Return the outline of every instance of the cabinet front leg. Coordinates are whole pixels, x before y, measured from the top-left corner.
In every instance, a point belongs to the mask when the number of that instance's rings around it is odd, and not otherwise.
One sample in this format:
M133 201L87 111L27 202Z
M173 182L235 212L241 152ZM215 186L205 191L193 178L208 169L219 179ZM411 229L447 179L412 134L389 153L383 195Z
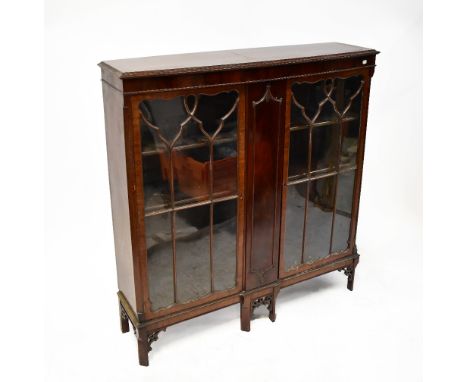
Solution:
M158 340L159 333L166 330L165 328L161 328L153 331L147 332L143 331L137 331L138 349L139 361L140 365L145 366L149 365L148 353L152 350L151 343Z
M138 350L139 364L142 366L149 366L149 359L148 354L149 350L148 339L146 333L138 333Z
M252 309L251 306L251 301L250 297L246 296L243 296L242 298L240 307L241 311L241 330L244 331L249 332L250 330L250 325Z

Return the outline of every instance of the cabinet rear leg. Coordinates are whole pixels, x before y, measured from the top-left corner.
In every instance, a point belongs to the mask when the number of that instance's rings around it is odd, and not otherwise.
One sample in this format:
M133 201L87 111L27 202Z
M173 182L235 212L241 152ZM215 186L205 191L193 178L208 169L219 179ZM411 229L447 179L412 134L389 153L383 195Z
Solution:
M251 312L252 314L251 300L249 296L243 296L241 302L240 308L241 312L241 330L244 331L249 332L250 330Z
M344 270L344 274L348 277L347 284L347 289L351 291L353 291L355 275L356 268L359 262L359 254L357 253L357 249L355 248L353 252L353 253L355 257L351 265L348 266L344 268L339 269L340 272Z
M119 306L120 322L121 333L125 333L129 332L129 321L128 316L122 305L121 305L119 301Z
M353 291L354 281L355 270L355 266L347 268L350 270L346 271L345 269L345 275L347 271L348 272L347 277L348 275L347 288L348 290Z
M143 333L138 333L138 350L139 364L142 366L149 366L149 359L148 355L149 351L149 347L148 342L147 335Z
M347 276L347 289L351 291L353 290L354 282L355 265L350 265L352 266L347 266L349 267L339 269L340 272L343 271L345 276Z

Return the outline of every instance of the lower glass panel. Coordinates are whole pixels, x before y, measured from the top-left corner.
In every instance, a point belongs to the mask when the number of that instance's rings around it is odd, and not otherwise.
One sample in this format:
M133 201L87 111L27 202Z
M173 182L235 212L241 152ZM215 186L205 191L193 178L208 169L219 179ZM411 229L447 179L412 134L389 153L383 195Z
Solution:
M145 218L146 239L147 249L147 261L149 285L149 294L152 305L152 310L155 310L172 305L174 301L173 278L172 253L171 220L170 212L159 215Z
M335 186L336 176L332 176L310 182L309 199L307 211L306 232L304 250L304 262L311 262L329 255L330 243L332 229L333 213L333 197Z
M322 178L294 185L289 185L287 189L285 231L283 249L284 266L287 271L297 268L304 263L310 263L326 257L331 253L348 249L354 186L354 170L337 175L332 175ZM335 204L336 202L336 211L334 215Z
M209 245L210 227L210 205L205 205L175 212L176 220L176 275L177 303L184 303L196 299L209 294L211 290L210 267L210 249Z
M338 176L338 183L336 199L336 212L333 233L332 252L336 252L344 250L348 248L348 244L350 229L352 207L354 186L355 171L352 171L343 173Z
M145 218L149 288L149 293L153 311L173 305L174 302L185 303L210 294L213 281L213 291L220 291L234 288L236 284L237 254L237 199L213 204L213 236L212 275L210 263L210 205L194 207L174 212L175 223L176 275L176 293L174 293L173 268L173 255L171 225L171 212Z
M213 204L213 256L214 290L219 291L230 289L235 287L236 281L236 253L237 245L236 241L237 235L237 199Z
M298 267L301 263L303 235L304 219L305 199L307 183L302 183L288 186L286 205L286 212L285 231L283 249L283 254L285 269L288 270Z

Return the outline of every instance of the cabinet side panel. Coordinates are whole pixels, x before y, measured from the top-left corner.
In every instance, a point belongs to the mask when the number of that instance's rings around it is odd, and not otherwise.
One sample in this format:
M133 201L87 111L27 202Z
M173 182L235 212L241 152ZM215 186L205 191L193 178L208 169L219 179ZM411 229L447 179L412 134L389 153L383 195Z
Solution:
M112 211L115 250L118 281L118 288L123 293L134 310L136 312L136 304L133 259L132 254L131 235L127 181L124 128L124 120L123 95L103 82L103 93L105 114L106 136L108 164Z

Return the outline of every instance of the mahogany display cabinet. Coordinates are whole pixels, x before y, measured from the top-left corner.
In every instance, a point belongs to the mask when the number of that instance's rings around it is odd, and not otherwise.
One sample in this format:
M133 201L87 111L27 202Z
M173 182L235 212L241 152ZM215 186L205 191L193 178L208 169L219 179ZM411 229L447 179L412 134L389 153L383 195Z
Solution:
M271 322L276 319L276 299L281 288L333 271L344 271L351 291L359 258L355 242L363 164L369 94L377 50L338 43L317 44L248 49L106 61L101 63L109 172L118 282L121 331L129 332L130 322L137 337L140 365L148 365L148 353L161 331L174 324L234 304L240 304L241 329L249 332L252 310L261 305L267 306Z

